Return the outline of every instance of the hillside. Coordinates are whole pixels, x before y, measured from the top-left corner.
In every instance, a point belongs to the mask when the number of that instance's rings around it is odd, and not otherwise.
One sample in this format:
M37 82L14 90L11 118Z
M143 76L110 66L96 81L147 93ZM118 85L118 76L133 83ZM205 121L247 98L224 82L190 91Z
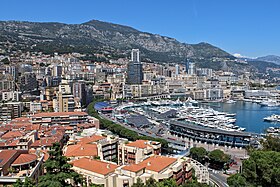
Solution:
M275 55L268 55L263 57L259 57L255 60L269 62L274 63L280 65L280 57Z
M191 44L182 43L173 38L139 31L131 27L110 23L94 20L80 24L47 23L31 22L7 21L0 21L0 53L8 54L15 50L30 51L38 51L51 54L55 52L61 53L78 52L87 54L100 53L106 53L108 58L129 57L131 48L139 48L141 51L141 57L142 61L153 62L181 63L187 59L196 62L199 67L212 68L216 70L221 69L225 69L239 73L247 71L256 71L256 68L249 65L237 63L232 55L219 48L207 43Z
M45 23L23 22L12 21L0 22L0 42L6 41L17 42L19 49L26 50L43 50L43 52L49 53L55 51L63 53L73 51L87 53L102 48L109 50L119 50L123 53L132 48L140 48L142 53L143 58L148 58L153 61L174 62L179 62L188 58L205 58L218 57L222 58L232 56L226 52L207 43L195 44L194 45L182 43L175 39L150 33L142 32L130 27L116 24L94 20L80 24Z

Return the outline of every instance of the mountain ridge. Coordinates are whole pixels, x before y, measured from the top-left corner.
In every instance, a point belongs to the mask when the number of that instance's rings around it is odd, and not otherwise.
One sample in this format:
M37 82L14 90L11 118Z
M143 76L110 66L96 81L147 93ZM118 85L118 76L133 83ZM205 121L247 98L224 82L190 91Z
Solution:
M17 50L26 51L34 51L52 54L55 52L62 53L66 53L77 52L92 55L95 53L100 53L105 54L107 59L116 59L124 57L129 58L130 52L132 48L139 48L141 52L141 60L145 62L170 63L181 63L186 61L187 59L196 63L198 67L211 68L215 70L220 70L224 68L235 73L240 73L248 71L252 72L256 72L258 68L251 64L239 63L235 57L227 52L217 47L205 42L201 42L197 44L190 44L179 41L171 37L140 31L132 27L123 25L96 20L91 20L80 24L70 24L55 22L40 22L18 21L0 21L0 48L7 54ZM260 62L257 67L261 66Z

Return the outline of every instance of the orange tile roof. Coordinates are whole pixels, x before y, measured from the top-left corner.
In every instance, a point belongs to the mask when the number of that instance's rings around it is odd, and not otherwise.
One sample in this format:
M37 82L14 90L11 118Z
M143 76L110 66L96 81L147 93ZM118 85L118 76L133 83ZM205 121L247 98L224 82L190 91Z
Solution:
M31 147L40 147L44 146L51 147L53 144L54 143L61 141L57 138L55 137L48 137L46 138L41 138L40 140L36 140L32 145L31 143Z
M22 165L28 164L33 162L37 160L37 156L34 154L20 154L18 158L12 163L13 166Z
M93 136L86 137L79 139L79 143L84 144L86 144L99 141L99 140L106 139L106 137L101 136L97 135L93 135Z
M2 161L0 163L0 167L3 167L14 155L18 153L16 150L1 150L0 153L0 159L2 159Z
M162 156L152 156L140 163L139 164L139 165L144 166L148 170L159 172L163 170L178 160L175 158L168 157Z
M45 112L41 113L38 113L33 115L33 117L52 117L63 116L78 115L80 116L89 115L85 112Z
M69 157L82 156L97 156L98 154L97 145L95 144L79 144L75 145L69 145L66 149L65 156Z
M148 147L152 147L149 145L148 146L148 141L146 140L136 140L136 141L128 143L127 145L126 143L126 146L135 147L143 149Z
M136 164L133 164L126 166L121 169L127 170L133 172L137 172L145 168L145 166L143 165Z
M23 136L23 133L19 131L10 131L8 132L1 137L2 139L6 139L19 137Z
M78 160L72 162L73 166L80 168L96 173L104 175L106 175L115 171L116 167L117 168L119 167L115 164L113 164L97 160L95 160L87 158L82 158Z

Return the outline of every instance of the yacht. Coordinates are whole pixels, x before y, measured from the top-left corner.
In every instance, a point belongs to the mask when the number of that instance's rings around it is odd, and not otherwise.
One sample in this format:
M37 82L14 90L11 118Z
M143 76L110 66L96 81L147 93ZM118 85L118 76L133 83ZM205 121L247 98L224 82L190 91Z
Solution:
M276 100L272 100L270 99L268 100L263 101L259 104L262 106L273 107L280 106L280 105Z
M236 101L229 99L231 100L228 100L224 103L228 104L232 104L236 103Z
M280 115L277 115L273 114L273 115L263 118L264 121L271 122L280 122Z

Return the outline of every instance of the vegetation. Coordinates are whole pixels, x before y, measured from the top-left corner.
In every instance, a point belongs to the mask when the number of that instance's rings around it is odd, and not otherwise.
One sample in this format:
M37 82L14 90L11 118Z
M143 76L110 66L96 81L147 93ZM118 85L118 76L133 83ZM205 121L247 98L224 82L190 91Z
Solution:
M217 169L227 169L227 167L224 167L229 163L230 159L230 156L226 154L222 151L217 149L207 153L206 149L202 147L194 147L190 149L190 154L192 158L202 163L203 165L209 158L209 167L211 167Z
M43 187L54 186L58 187L60 186L62 187L67 186L69 187L83 183L83 179L82 176L77 173L73 170L71 169L72 165L67 162L68 161L67 157L63 156L61 148L59 143L55 143L52 148L49 152L50 156L49 158L44 165L44 167L46 170L46 174L40 177L38 187ZM69 182L66 181L73 181L73 185Z
M63 156L62 151L62 150L59 143L54 143L52 148L49 152L50 156L49 158L44 165L44 169L46 170L46 174L39 177L39 181L37 185L32 180L27 177L23 183L21 180L17 180L17 182L12 186L17 187L36 187L34 186L43 187L50 187L48 186L57 187L69 187L81 185L84 183L82 176L71 169L72 165L67 162L68 161L67 157Z
M242 169L241 173L236 174L229 177L227 181L229 185L233 187L246 186L280 186L280 139L270 136L268 136L265 141L262 141L263 150L256 150L250 149L250 159L242 161Z
M17 181L14 185L13 183L13 187L34 187L35 186L35 182L29 178L27 176L24 181L24 182L19 179Z
M204 163L205 159L206 155L207 157L207 152L205 148L201 147L194 147L190 149L190 154L192 158L200 162L200 163Z
M148 179L145 184L144 184L140 178L138 178L136 183L133 184L132 187L208 187L208 185L207 184L199 183L195 180L189 181L184 184L179 186L177 185L175 180L173 179L167 179L160 182L155 181L155 179L151 178Z
M266 139L261 142L263 147L263 150L266 151L273 151L280 152L280 138L278 138L271 136L267 136Z
M128 129L124 127L109 120L101 118L95 110L94 108L94 104L101 100L95 100L88 105L88 114L98 119L99 119L100 124L100 128L109 130L115 134L119 135L121 137L126 138L129 140L134 141L140 139L155 141L157 141L161 143L163 149L168 150L168 143L166 140L159 138L155 138L147 136L141 136L136 132Z

